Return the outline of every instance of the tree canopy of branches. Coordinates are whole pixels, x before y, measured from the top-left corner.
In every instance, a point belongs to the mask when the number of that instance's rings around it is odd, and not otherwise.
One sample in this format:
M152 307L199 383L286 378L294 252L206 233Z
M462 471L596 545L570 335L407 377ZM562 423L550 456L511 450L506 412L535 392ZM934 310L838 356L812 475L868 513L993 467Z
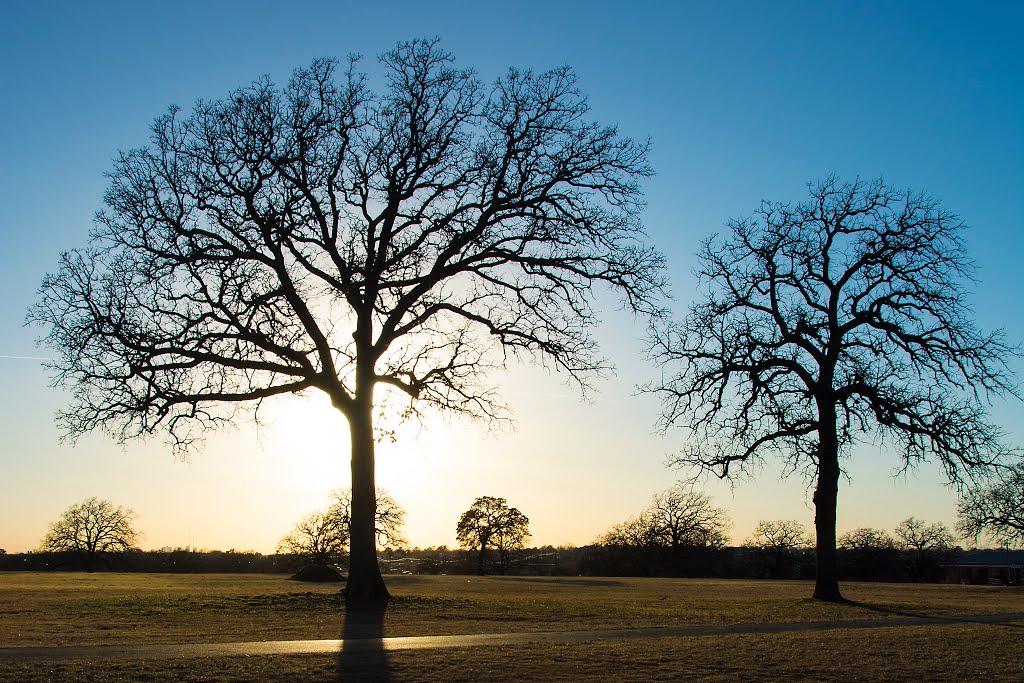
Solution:
M53 349L55 382L70 389L73 403L58 418L70 437L101 428L121 441L163 430L178 449L188 450L206 429L248 414L266 398L312 390L323 391L349 423L352 494L351 564L346 594L350 600L386 600L388 595L376 561L374 522L375 420L382 403L403 403L405 413L430 407L488 420L504 416L495 389L486 384L486 372L519 357L539 360L563 372L584 391L607 365L593 338L595 289L605 289L622 297L629 309L643 316L659 314L663 288L663 257L642 242L640 178L650 175L646 146L592 121L572 70L566 66L542 73L512 68L487 88L471 70L460 69L435 40L403 42L379 58L387 85L375 91L354 58L346 65L318 59L279 88L266 78L184 113L175 107L154 121L150 145L119 154L88 247L62 254L58 273L46 277L29 319L47 329L41 342Z
M955 546L956 538L946 525L940 522L928 524L922 520L912 516L900 522L894 530L895 537L899 540L904 548L913 553L913 559L909 562L911 578L915 581L925 581L928 574L929 562L937 565L937 557Z
M142 536L135 526L136 513L129 508L115 505L109 501L91 497L66 509L58 520L52 523L41 544L44 550L55 552L74 552L82 557L87 570L91 571L97 558L104 553L121 552L134 549Z
M325 565L337 561L345 554L349 540L348 522L339 519L333 507L325 511L317 511L305 516L297 522L290 532L279 541L276 552L296 555L308 559L312 564Z
M407 541L403 533L406 515L406 510L383 489L377 488L375 492L376 507L374 528L377 547L383 548L397 548L406 545ZM347 536L351 527L352 494L351 489L342 489L332 492L332 504L329 510L333 518L339 521Z
M894 550L897 542L885 530L863 527L849 531L838 538L838 546L845 550L856 552L872 552Z
M931 524L927 524L922 520L914 517L910 517L900 522L893 532L907 549L923 552L948 549L954 547L956 541L955 537L946 525L940 522Z
M811 538L805 526L796 520L760 520L749 538L744 542L745 546L786 552L802 548L811 545Z
M787 561L798 557L800 551L812 545L812 539L805 526L796 520L760 520L752 533L743 543L744 547L760 549L771 564L770 570L772 575L780 578L784 575L783 571Z
M327 564L342 559L348 547L351 525L351 489L342 489L331 493L332 502L326 510L314 512L302 518L278 543L277 551L305 557L314 564ZM376 543L382 547L396 547L406 544L402 533L406 512L388 493L378 487L375 493L376 504L375 521Z
M476 498L469 509L461 515L456 528L458 543L467 550L478 552L478 574L483 575L485 571L485 562L488 549L493 547L498 553L497 564L499 571L503 573L507 569L511 551L524 548L529 535L529 519L516 508L509 507L506 499L502 498L484 496Z
M713 505L712 499L705 493L693 490L687 483L679 482L671 487L654 495L649 506L637 517L615 526L600 538L598 542L603 545L642 548L655 548L675 552L685 548L717 548L726 546L731 522L726 511Z
M976 540L983 535L987 535L998 543L1010 546L1024 544L1024 460L1007 472L997 481L984 485L973 487L965 492L958 505L958 517L957 528L963 537Z
M736 476L770 456L779 457L792 469L805 471L814 481L817 575L814 597L825 600L842 600L836 573L836 510L842 459L858 441L879 438L896 449L904 470L926 459L936 459L956 485L987 474L1009 457L999 429L986 419L988 398L1016 393L1007 360L1019 353L1000 333L982 333L973 323L966 292L974 270L964 248L962 221L925 194L892 189L880 181L843 183L833 177L809 186L810 200L796 204L764 202L753 217L729 221L727 234L711 236L702 247L698 272L704 292L683 321L657 327L651 353L666 365L669 374L654 390L663 396L662 428L682 427L685 443L676 462L727 477Z

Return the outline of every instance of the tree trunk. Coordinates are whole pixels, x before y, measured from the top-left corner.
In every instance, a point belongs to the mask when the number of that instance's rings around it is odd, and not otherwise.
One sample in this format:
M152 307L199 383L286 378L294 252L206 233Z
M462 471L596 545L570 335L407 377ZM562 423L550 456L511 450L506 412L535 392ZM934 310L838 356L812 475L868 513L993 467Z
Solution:
M346 601L349 606L354 604L386 602L390 596L381 575L377 557L375 531L375 448L372 415L372 399L364 395L358 398L355 407L348 416L351 441L351 511L349 572L346 590ZM372 388L368 393L372 398Z
M817 485L813 497L815 508L816 554L816 580L813 598L831 602L843 601L838 582L836 540L837 504L840 470L838 458L838 437L834 402L819 402L819 441Z
M486 540L482 540L481 545L480 552L478 558L478 575L483 577L484 573L484 567L486 548Z

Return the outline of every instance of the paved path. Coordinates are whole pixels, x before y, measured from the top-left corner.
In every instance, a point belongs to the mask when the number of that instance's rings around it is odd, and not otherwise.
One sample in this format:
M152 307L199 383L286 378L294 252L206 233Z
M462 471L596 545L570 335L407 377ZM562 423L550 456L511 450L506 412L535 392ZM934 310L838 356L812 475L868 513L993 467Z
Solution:
M480 646L586 642L597 640L672 637L695 637L725 635L928 626L974 623L983 624L1007 624L1011 622L1024 622L1024 614L997 614L959 617L906 617L822 622L799 622L713 626L660 627L621 629L404 637L348 640L298 640L214 643L0 648L0 662L40 660L118 660L248 656L294 654L341 654L366 654L407 650L476 647ZM1024 624L1014 624L1022 629Z

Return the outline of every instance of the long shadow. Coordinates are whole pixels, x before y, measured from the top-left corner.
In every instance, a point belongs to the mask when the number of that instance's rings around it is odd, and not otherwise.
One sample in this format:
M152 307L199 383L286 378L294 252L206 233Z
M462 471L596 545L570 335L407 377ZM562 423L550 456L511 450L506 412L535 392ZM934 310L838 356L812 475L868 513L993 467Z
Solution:
M341 635L342 645L338 660L337 681L358 681L390 682L391 678L390 664L383 641L384 635L384 620L387 607L387 602L370 602L346 605Z
M956 616L930 614L923 611L910 611L891 608L853 600L844 600L843 603L877 613L916 618L924 618L953 623L970 623L983 624L1013 628L1024 629L1024 624L1012 623L978 618L970 615L954 615Z

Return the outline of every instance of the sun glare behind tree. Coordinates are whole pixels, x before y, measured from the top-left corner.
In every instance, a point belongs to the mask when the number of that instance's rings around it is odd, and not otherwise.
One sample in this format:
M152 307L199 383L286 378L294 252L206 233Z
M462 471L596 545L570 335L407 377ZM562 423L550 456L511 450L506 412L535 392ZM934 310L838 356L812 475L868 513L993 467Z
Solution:
M357 64L318 59L280 88L264 78L219 100L198 102L189 113L173 107L153 123L150 145L120 154L88 247L63 253L58 272L45 278L29 320L46 328L42 342L53 350L55 382L70 389L72 402L58 419L70 437L100 429L123 441L163 431L180 452L194 447L206 430L244 417L265 398L311 390L322 391L348 422L352 496L348 600L384 600L389 596L377 564L375 537L375 392L385 388L402 395L409 411L427 406L486 420L503 416L495 389L486 382L486 372L516 357L544 361L585 391L607 364L591 333L598 320L592 305L596 290L612 290L637 315L658 316L664 283L662 257L642 241L640 179L651 174L645 145L589 120L589 106L568 66L541 73L511 69L487 88L471 70L459 69L435 40L414 40L380 56L387 86L375 91Z

